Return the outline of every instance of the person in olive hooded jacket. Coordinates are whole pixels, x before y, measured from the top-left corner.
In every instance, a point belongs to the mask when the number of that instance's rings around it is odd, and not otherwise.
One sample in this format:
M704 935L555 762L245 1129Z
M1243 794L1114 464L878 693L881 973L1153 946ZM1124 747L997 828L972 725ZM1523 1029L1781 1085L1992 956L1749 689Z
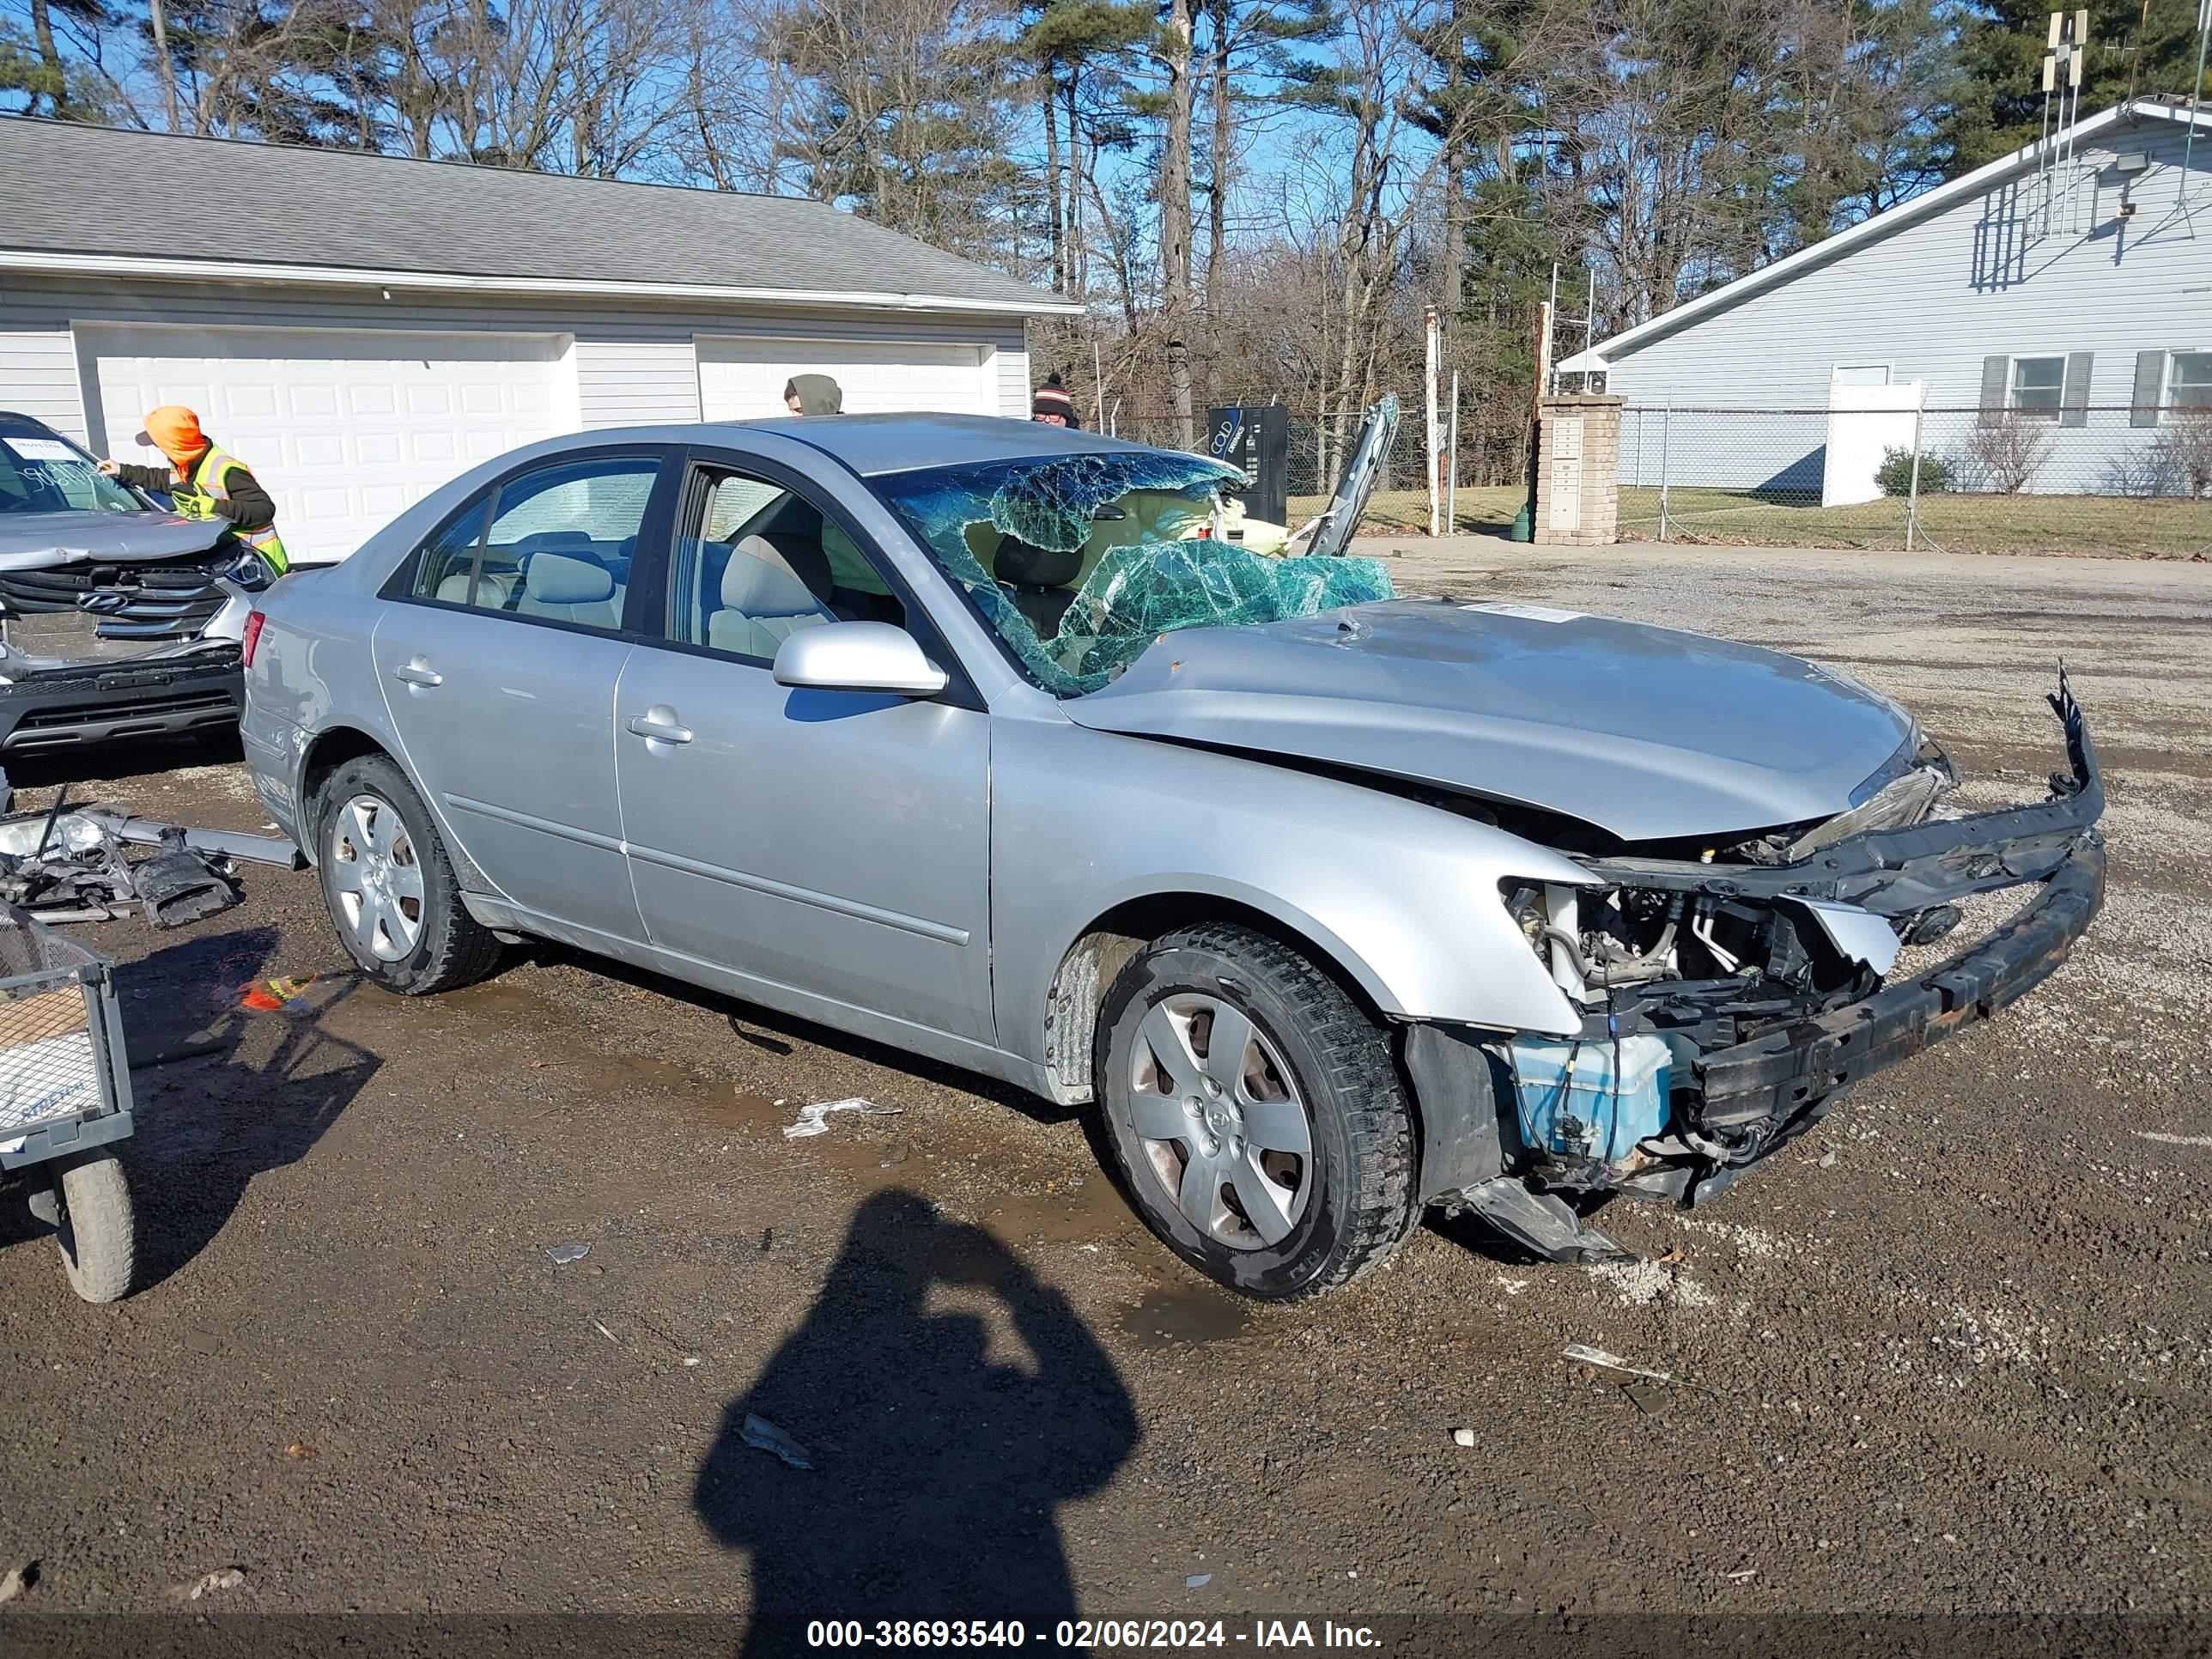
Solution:
M848 599L888 620L896 607L889 588L865 556L836 522L824 517L821 538L823 553L830 565L835 587L843 591ZM783 395L791 414L802 416L823 416L842 414L842 389L834 377L807 372L789 378ZM855 594L865 598L854 603L852 599Z
M787 381L784 394L787 408L795 416L831 416L842 413L842 389L836 379L825 374L808 373L794 375Z

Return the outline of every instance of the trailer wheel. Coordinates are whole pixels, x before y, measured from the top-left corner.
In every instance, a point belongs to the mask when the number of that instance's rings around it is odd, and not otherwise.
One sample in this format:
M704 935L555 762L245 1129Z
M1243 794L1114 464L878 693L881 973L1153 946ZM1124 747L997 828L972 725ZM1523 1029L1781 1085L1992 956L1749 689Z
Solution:
M58 1215L57 1238L71 1287L85 1302L102 1304L119 1300L130 1292L136 1267L134 1216L129 1188L120 1160L112 1153L100 1153L61 1167L56 1176Z

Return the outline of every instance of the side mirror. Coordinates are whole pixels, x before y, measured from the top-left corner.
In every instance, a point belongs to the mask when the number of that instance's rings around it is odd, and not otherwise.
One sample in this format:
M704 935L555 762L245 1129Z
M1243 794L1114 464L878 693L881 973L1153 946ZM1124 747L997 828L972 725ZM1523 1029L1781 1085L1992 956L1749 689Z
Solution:
M884 693L915 697L933 696L948 684L950 675L930 662L913 637L902 628L881 622L850 621L804 629L786 639L776 653L772 671L775 682L793 688Z

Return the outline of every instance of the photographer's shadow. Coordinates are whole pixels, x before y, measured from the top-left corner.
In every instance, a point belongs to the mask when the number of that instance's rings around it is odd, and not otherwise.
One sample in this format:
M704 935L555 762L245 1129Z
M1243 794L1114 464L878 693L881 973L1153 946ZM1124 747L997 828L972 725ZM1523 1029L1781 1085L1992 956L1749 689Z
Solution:
M378 1056L327 1030L324 1018L361 988L357 977L327 977L283 1011L251 1012L239 1005L244 988L269 974L278 939L270 927L190 936L118 969L137 1109L137 1132L121 1148L141 1225L140 1289L158 1284L194 1261L218 1238L258 1176L291 1166L305 1158L380 1069Z
M809 1620L1019 1620L1035 1641L1077 1609L1055 1513L1058 1505L1102 1488L1138 1443L1134 1405L1107 1355L1059 1292L1038 1281L1000 1243L977 1228L945 1221L919 1195L894 1189L864 1202L807 1321L773 1357L749 1392L731 1403L696 1484L696 1510L720 1542L750 1553L754 1606L743 1652L763 1658L802 1651ZM985 1322L970 1313L927 1310L932 1284L981 1285L998 1301L1028 1353L1028 1364L991 1363ZM745 1419L757 1414L804 1445L816 1467L800 1471L744 1442Z

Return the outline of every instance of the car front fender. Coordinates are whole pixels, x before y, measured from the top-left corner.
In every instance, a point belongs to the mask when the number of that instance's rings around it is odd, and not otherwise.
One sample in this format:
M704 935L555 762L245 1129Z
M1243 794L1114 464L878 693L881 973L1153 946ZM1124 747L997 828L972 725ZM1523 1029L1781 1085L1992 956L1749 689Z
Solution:
M1589 874L1560 854L1469 818L1353 783L1195 747L1088 731L1050 716L1000 721L994 728L993 836L994 997L1001 1047L1045 1065L1053 992L1073 951L1094 933L1118 931L1116 916L1146 915L1154 925L1246 912L1301 939L1351 980L1385 1018L1569 1034L1580 1021L1506 911L1498 885L1505 878L1585 884Z

